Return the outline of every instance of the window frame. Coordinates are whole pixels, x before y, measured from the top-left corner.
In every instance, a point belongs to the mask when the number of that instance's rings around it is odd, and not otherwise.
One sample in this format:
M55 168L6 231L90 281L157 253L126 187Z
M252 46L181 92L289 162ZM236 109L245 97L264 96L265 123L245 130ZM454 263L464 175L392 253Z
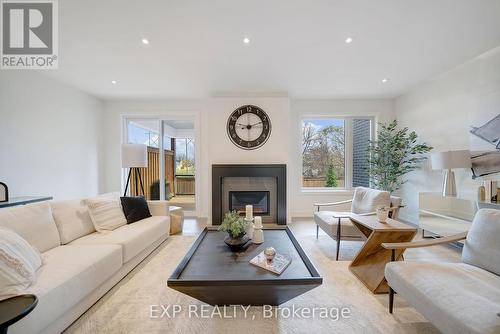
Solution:
M353 119L365 119L370 120L370 138L372 141L375 137L375 127L376 125L374 116L362 116L327 114L314 114L302 113L299 118L299 148L298 153L299 159L299 177L300 193L330 193L350 191L353 189L352 183L353 181ZM302 130L304 121L311 119L340 119L344 120L344 138L345 142L344 163L345 178L344 183L344 187L303 187L303 166L302 143Z

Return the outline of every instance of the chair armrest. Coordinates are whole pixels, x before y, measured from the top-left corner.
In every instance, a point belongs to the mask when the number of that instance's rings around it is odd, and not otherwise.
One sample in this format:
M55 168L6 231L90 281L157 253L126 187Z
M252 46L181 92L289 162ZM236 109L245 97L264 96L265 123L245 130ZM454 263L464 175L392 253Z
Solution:
M164 200L149 200L151 201L147 201L150 212L152 216L169 216L169 205L168 201Z
M382 247L393 250L400 249L413 248L426 247L449 243L462 240L466 238L468 232L464 232L462 233L446 237L442 237L437 239L427 240L423 240L411 242L395 243L382 243Z
M320 207L325 206L332 206L344 204L351 203L352 201L352 199L348 200L336 202L324 203L314 203L314 206L317 206L319 211L319 209Z

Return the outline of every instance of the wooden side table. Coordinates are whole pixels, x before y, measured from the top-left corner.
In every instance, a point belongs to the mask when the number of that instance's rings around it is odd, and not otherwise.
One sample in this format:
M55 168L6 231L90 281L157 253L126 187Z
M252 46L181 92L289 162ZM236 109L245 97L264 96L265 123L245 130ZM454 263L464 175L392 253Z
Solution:
M349 266L350 271L371 291L376 294L389 292L389 287L385 278L384 272L386 264L391 261L391 251L383 247L381 243L388 243L407 242L411 241L417 232L417 228L389 218L386 223L380 223L375 215L369 216L364 216L351 214L350 218L353 223L367 238L365 243ZM405 249L396 251L395 258L399 260Z
M7 333L7 331L9 326L17 322L23 318L31 312L36 306L38 302L38 299L35 295L29 294L22 295L16 296L0 301L0 334Z

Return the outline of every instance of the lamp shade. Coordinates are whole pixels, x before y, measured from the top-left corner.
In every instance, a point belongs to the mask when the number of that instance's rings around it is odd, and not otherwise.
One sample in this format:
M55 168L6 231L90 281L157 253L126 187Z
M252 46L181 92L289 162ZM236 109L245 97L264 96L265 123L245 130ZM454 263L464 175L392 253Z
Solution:
M122 168L143 167L148 167L147 146L142 144L122 144L121 156L122 164Z
M457 168L471 168L471 158L469 150L458 150L456 151L439 152L431 154L432 169L437 170L443 170Z

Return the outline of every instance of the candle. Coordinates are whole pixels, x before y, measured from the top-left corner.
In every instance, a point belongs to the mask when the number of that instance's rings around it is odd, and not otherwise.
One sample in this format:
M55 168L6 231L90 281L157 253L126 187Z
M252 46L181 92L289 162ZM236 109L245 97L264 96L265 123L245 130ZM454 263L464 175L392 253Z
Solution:
M256 216L254 220L255 224L255 226L254 224L255 228L262 228L262 217L258 216Z
M246 219L250 219L249 220L253 219L253 206L251 205L246 205Z

